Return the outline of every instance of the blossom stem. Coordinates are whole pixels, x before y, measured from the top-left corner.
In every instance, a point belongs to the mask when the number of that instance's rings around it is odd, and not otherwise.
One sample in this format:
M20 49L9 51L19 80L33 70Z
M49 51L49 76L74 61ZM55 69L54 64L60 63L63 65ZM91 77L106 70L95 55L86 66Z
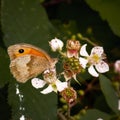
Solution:
M59 109L57 113L58 115L58 117L62 120L67 120L63 114L62 115L62 111L61 113Z
M67 115L68 119L70 119L70 110L71 108L69 102L68 104L68 108Z
M71 109L70 103L68 103L68 108L67 115L68 119L70 119L70 115ZM70 79L68 82L68 87L72 86L70 84Z
M84 37L80 34L78 32L77 36L82 40L86 41L90 44L94 46L97 46L97 44L93 43L89 38L85 37Z
M61 51L58 52L64 57L66 57L66 54Z
M85 37L82 37L82 40L84 40L88 42L90 44L94 46L96 46L98 45L94 43L89 39Z

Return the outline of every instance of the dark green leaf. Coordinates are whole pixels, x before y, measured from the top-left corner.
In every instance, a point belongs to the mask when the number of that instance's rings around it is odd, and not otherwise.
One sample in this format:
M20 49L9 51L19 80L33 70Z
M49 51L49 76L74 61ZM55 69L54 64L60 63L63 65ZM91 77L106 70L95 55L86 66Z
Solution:
M120 6L119 8L120 4L120 1L118 0L112 1L114 0L86 0L86 1L91 7L93 9L99 12L99 13L103 20L107 20L111 28L116 35L120 36L120 21L119 23L120 19L119 12L117 11L120 11Z
M39 120L48 120L46 119L52 120L56 120L56 109L57 96L53 93L47 95L43 95L40 93L40 89L38 90L37 90L31 86L31 82L29 81L25 84L19 84L14 81L16 80L13 80L9 86L9 104L12 105L13 109L12 110L12 115L13 113L12 119L17 120L22 116L20 115L24 115L26 119ZM21 95L23 95L23 100L20 102L19 94L16 94L16 86L18 86L19 90ZM20 108L25 108L25 110L20 110Z
M118 98L114 89L109 79L108 78L101 74L99 78L100 78L100 83L101 89L104 95L107 102L107 103L112 110L116 113L119 113L118 108Z
M20 1L12 0L13 1L6 0L2 0L2 28L4 35L4 41L7 47L8 46L11 44L23 42L28 43L34 44L40 47L44 48L44 46L48 46L48 40L52 40L50 39L53 38L54 29L50 22L48 20L46 13L44 9L40 4L38 0L24 0Z
M47 50L49 40L54 37L55 32L53 27L49 21L47 17L46 13L44 9L40 4L40 0L18 0L20 1L12 0L2 0L1 20L2 22L2 31L4 35L4 36L3 40L6 46L7 47L12 44L21 43L21 42L33 44L39 47L43 48ZM33 88L30 81L24 84L19 84L19 88L21 93L23 96L23 100L21 103L18 94L16 94L16 86L18 83L12 78L14 77L6 76L9 81L9 98L9 103L12 107L12 119L17 120L19 119L21 115L26 115L24 116L28 119L37 120L55 120L56 118L57 102L57 98L55 94L55 93L47 95L44 95L40 94L40 90L35 90L37 89ZM3 60L2 64L6 64L6 66L7 70L3 71L1 72L6 75L11 72L7 71L9 70L8 58L5 58L8 60L1 59ZM6 53L4 53L3 57L8 57ZM20 110L21 106L25 108L25 110ZM4 65L2 65L1 69L2 69Z
M8 83L10 75L9 67L8 56L5 50L6 49L4 49L0 47L0 89L2 87L7 83Z
M79 119L82 120L96 120L102 118L100 119L106 120L110 120L109 117L110 119L110 115L100 111L96 109L91 109L93 110L87 110L87 112L84 116Z

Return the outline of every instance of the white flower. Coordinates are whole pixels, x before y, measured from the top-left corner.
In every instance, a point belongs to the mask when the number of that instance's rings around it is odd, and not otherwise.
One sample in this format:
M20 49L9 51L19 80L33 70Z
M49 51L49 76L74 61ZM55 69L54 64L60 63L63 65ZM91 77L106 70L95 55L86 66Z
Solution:
M116 73L120 73L120 60L117 60L114 65L115 71Z
M120 110L120 98L118 101L118 110Z
M67 84L67 82L61 82L61 81L57 79L56 74L56 69L54 68L50 68L52 69L49 69L45 71L44 70L43 76L44 80L42 80L38 78L33 78L31 81L31 82L34 88L35 86L36 89L44 87L47 83L48 85L49 86L42 91L40 92L43 94L47 94L53 91L55 92L59 91L60 92L66 88L68 87Z
M98 118L97 120L104 120L102 118Z
M105 55L104 52L103 47L97 46L92 48L90 56L87 52L86 49L87 44L85 44L81 47L80 51L80 55L84 56L85 58L80 57L79 59L80 63L83 68L86 68L87 65L89 65L88 71L92 76L97 77L99 76L98 72L100 73L104 73L108 71L109 71L109 67L107 63L102 60L105 59Z
M20 118L20 120L25 120L25 116L23 114Z
M60 92L66 88L68 87L67 84L67 82L62 82L59 80L57 80L53 83L51 83L48 84L48 81L47 83L45 80L42 80L38 78L33 78L31 81L31 82L33 86L34 87L38 89L39 88L41 88L45 86L45 84L47 84L49 85L48 86L47 88L46 88L42 91L40 92L43 94L47 94L53 91L55 92L59 91Z
M54 38L56 39L52 39L49 43L50 47L51 47L52 51L56 52L57 50L60 51L61 51L64 44L63 43L60 39Z

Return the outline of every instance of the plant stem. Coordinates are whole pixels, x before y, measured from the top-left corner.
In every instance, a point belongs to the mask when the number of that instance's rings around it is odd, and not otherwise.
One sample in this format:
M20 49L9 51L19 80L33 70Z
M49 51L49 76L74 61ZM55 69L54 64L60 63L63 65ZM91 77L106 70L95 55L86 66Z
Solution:
M68 105L67 116L68 120L69 120L70 116L70 110L71 112L70 108L71 110L70 103L68 103ZM68 82L68 87L71 87L70 83L70 79Z
M63 120L67 120L63 114L61 113L63 112L58 111L57 113L60 119Z
M69 120L70 116L70 110L71 108L69 102L68 105L68 109L67 114L68 120Z
M61 56L66 57L66 54L61 51L59 51L60 55L63 55Z
M90 44L94 46L97 46L97 44L93 43L91 40L86 37L82 37L82 40L84 40L88 42Z
M86 41L90 44L94 46L97 46L97 44L93 43L89 38L85 37L84 37L79 33L77 34L78 38L80 38L82 40Z

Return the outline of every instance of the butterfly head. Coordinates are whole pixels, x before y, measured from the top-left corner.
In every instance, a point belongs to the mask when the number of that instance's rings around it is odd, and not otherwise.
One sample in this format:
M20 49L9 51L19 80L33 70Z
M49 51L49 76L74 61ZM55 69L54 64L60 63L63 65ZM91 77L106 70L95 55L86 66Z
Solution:
M11 60L21 56L26 55L31 53L31 48L22 46L23 45L13 45L8 48L8 53L10 57Z
M30 55L43 57L47 58L48 57L45 52L40 49L38 49L38 48L31 45L25 44L15 44L17 45L13 45L8 48L8 53L10 57L11 60L16 59L14 58L20 57L26 55Z

